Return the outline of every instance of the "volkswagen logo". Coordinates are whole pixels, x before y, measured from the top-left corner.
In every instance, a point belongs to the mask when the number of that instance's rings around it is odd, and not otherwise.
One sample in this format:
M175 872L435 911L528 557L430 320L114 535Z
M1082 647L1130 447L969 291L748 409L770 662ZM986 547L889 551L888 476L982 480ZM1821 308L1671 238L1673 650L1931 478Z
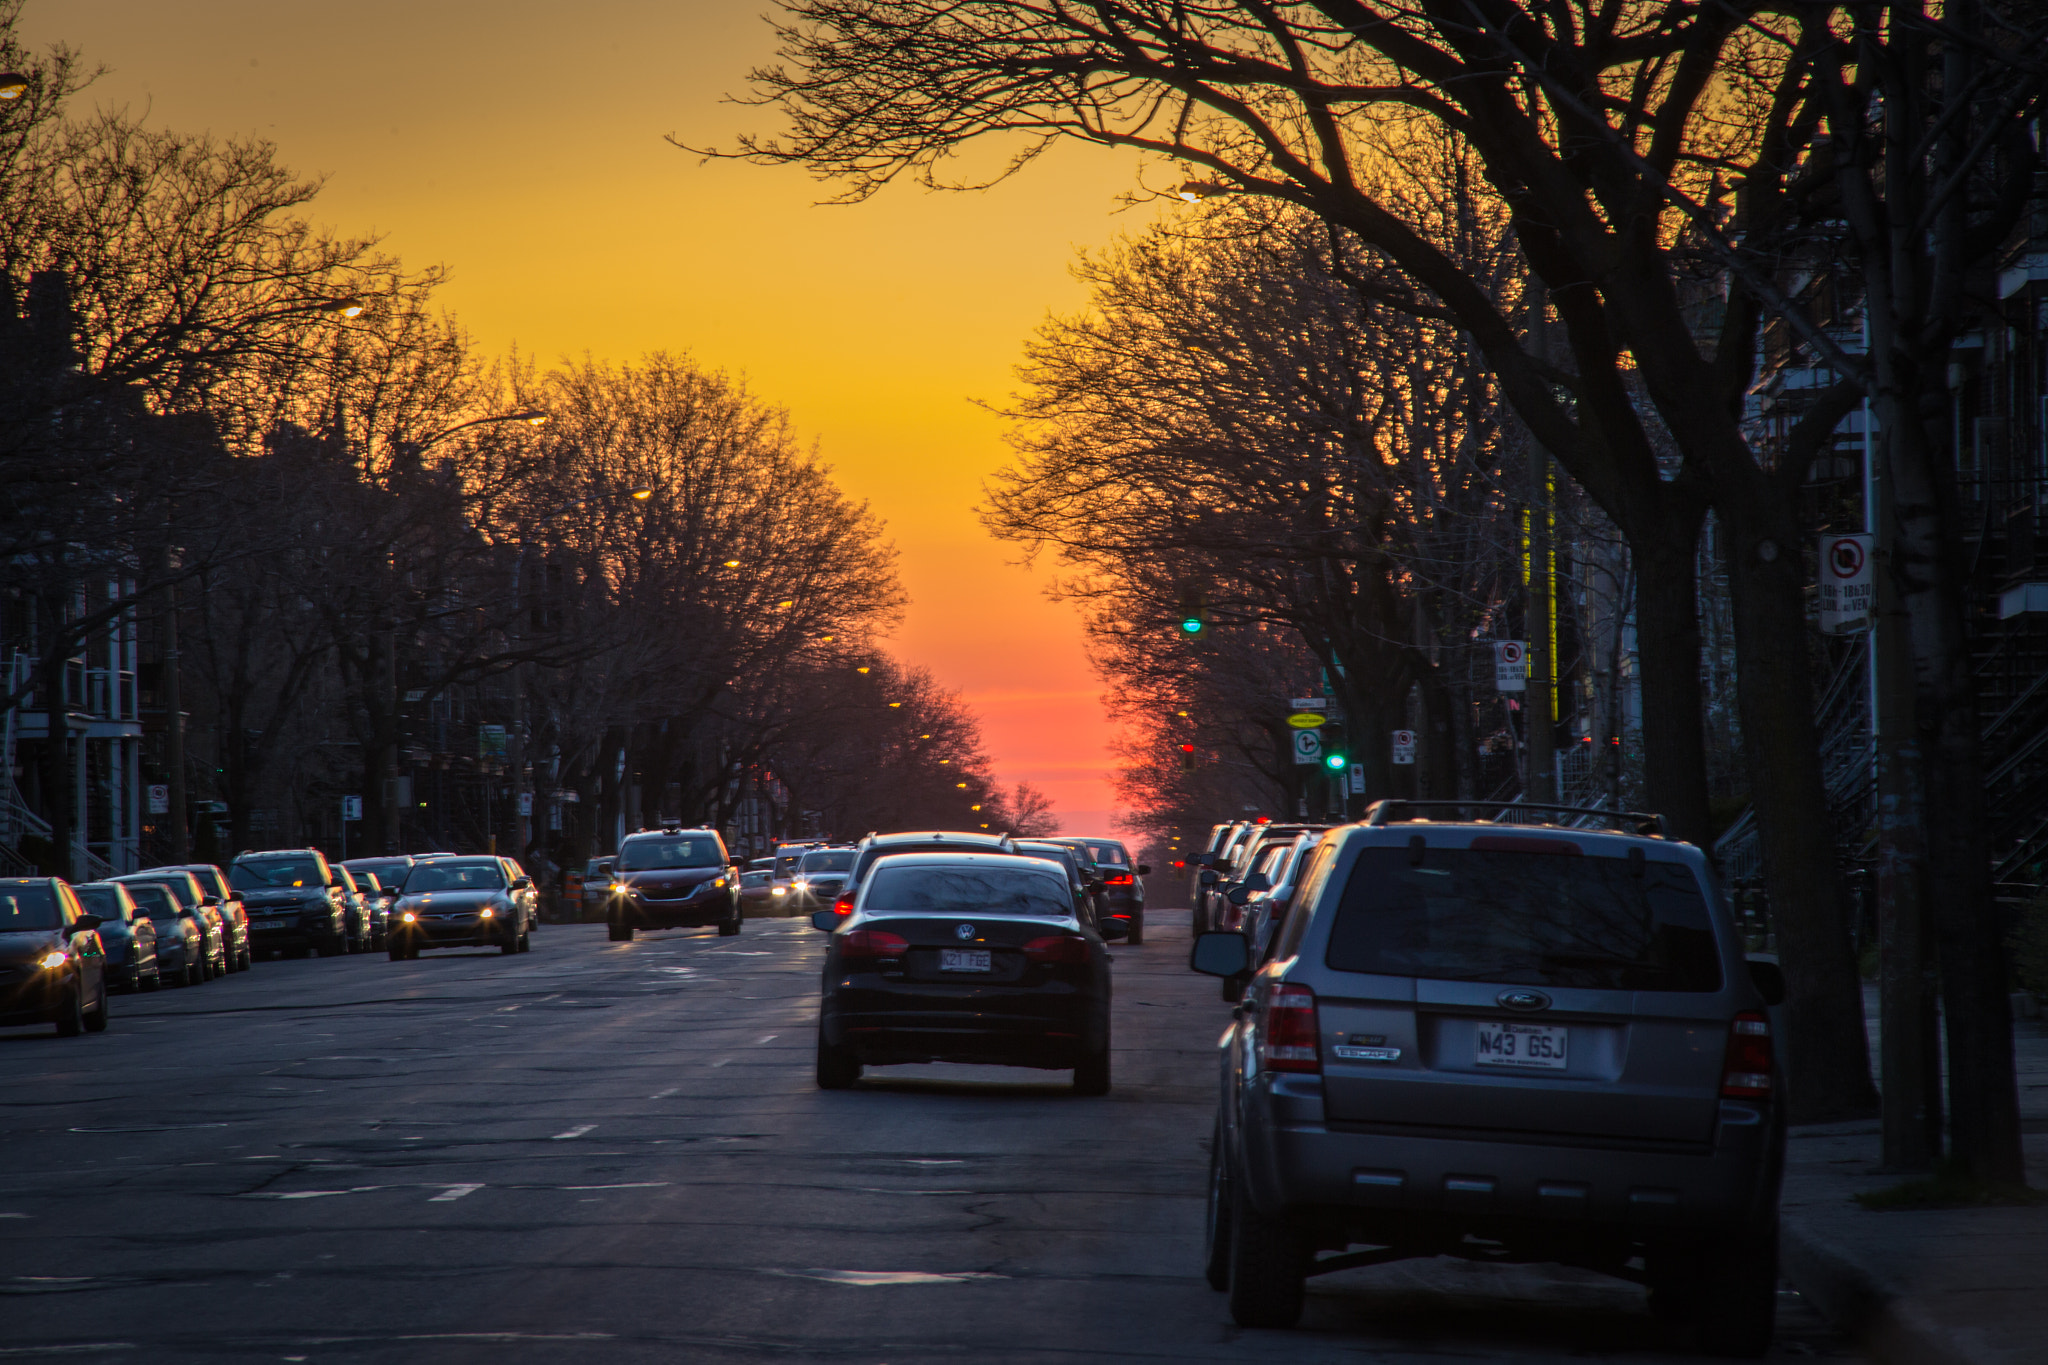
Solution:
M1506 1009L1528 1012L1540 1011L1549 1008L1552 1003L1551 998L1542 991L1530 989L1511 989L1500 992L1496 998L1497 1004Z
M963 923L956 926L955 933L957 938L964 941L971 940L975 937L975 927L971 924Z

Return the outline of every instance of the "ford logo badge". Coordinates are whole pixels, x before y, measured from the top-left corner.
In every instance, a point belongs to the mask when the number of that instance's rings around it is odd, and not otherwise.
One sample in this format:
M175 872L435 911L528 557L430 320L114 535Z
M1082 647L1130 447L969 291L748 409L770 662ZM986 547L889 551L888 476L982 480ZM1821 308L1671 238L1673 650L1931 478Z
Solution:
M973 939L975 935L975 927L971 924L962 923L956 926L955 933L957 938L964 941Z
M1541 991L1530 989L1512 989L1500 992L1496 998L1497 1004L1504 1008L1519 1011L1532 1012L1547 1009L1552 1003L1551 998Z

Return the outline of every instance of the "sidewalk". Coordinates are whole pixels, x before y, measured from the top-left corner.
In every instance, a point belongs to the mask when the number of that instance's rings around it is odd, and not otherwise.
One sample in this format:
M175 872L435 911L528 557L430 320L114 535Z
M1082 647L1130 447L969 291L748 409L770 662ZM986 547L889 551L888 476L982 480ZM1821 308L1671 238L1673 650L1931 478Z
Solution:
M1782 1210L1783 1276L1823 1314L1857 1339L1878 1365L2037 1365L2048 1358L2048 1203L2031 1207L1872 1212L1853 1202L1853 1194L1897 1184L1902 1177L1878 1174L1879 1126L1871 1122L1793 1128L1790 1138ZM2039 1019L2015 1021L2018 1085L2030 1185L2048 1191L2048 1027ZM1875 998L1866 1006L1875 1019Z

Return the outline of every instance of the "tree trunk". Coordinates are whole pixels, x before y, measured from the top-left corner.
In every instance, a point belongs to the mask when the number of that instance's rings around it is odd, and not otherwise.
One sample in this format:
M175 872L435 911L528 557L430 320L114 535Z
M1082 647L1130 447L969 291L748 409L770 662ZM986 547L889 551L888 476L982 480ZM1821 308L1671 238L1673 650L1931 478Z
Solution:
M1712 833L1706 793L1703 709L1695 567L1700 517L1693 515L1661 536L1630 536L1630 548L1637 568L1634 598L1641 695L1646 806L1664 817L1672 835L1707 848Z
M1791 505L1767 485L1768 475L1758 470L1753 478L1724 480L1719 499L1739 661L1737 683L1746 764L1763 852L1764 872L1786 981L1784 1057L1793 1122L1824 1122L1876 1114L1878 1101L1870 1070L1860 982L1838 892L1834 829L1821 770L1814 712L1800 531Z
M75 798L68 729L68 707L65 696L67 658L62 654L64 597L48 593L41 594L46 626L40 668L47 732L43 794L58 874L73 882L81 880L73 846Z

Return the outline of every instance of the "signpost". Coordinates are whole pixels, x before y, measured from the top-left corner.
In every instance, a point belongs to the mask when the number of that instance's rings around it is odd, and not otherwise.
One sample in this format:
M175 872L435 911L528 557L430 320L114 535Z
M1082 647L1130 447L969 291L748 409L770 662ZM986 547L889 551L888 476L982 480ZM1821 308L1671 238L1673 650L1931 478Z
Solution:
M358 795L344 795L341 799L341 846L342 862L348 859L348 823L362 820L362 797Z
M1396 765L1413 765L1416 760L1415 756L1416 736L1414 730L1392 730L1392 753L1391 762Z
M164 815L169 813L170 803L170 789L168 784L151 784L148 789L148 810L151 815Z
M1874 535L1825 535L1820 542L1818 597L1821 631L1826 634L1847 634L1865 630L1871 627L1875 595L1874 558Z
M1495 641L1494 648L1497 690L1503 692L1525 692L1528 673L1526 651L1522 641Z
M1307 711L1297 711L1287 717L1287 723L1297 729L1315 729L1327 723L1328 717L1322 713Z
M478 732L479 758L485 760L504 760L507 755L507 727L500 725L481 725Z
M1365 776L1363 764L1351 764L1349 768L1349 795L1363 795L1365 791Z
M1327 711L1329 707L1328 699L1323 697L1312 697L1310 698L1291 698L1289 704L1295 711Z
M1316 765L1320 763L1322 758L1322 743L1320 733L1317 729L1298 729L1292 734L1293 763L1298 766Z

